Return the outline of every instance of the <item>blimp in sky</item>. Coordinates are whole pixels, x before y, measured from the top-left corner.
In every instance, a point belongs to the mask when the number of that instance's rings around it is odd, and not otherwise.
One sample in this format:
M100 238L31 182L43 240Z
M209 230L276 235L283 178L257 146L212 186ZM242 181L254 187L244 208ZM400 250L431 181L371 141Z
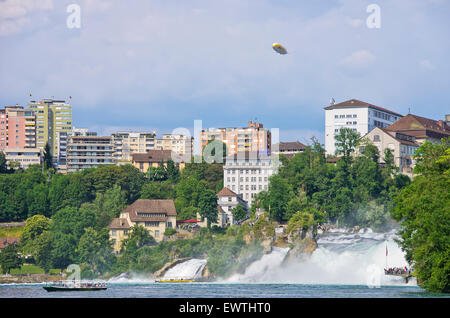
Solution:
M280 44L278 43L273 43L272 47L277 53L282 54L282 55L287 54L287 50Z

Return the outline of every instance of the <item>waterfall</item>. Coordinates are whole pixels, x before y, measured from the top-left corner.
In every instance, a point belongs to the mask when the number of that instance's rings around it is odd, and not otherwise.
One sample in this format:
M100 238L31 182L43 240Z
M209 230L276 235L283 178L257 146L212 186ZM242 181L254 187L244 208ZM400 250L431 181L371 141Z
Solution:
M281 248L273 247L272 252L268 254L266 254L260 259L254 262L248 266L243 274L236 274L232 276L225 281L229 282L251 282L270 281L273 272L278 270L284 258L289 250L289 248Z
M201 277L203 269L205 266L207 261L202 259L191 259L191 260L180 263L170 269L165 273L164 278L183 278L188 279L197 278Z
M384 271L386 260L386 245L388 250L387 267L409 267L400 248L394 240L395 232L383 233L374 233L370 230L363 233L332 233L321 236L318 241L318 247L309 258L282 264L287 253L287 249L274 248L272 253L265 255L259 260L251 264L246 270L244 274L234 275L225 281L230 282L255 283L284 283L317 284L360 285L367 285L373 287L380 285L405 285L404 278L384 275ZM407 285L416 285L415 280L411 280Z

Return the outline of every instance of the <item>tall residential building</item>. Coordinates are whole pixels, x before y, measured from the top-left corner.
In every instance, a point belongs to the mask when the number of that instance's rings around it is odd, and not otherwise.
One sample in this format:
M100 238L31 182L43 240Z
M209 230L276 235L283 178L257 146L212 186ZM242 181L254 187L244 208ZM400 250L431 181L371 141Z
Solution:
M228 156L223 167L224 171L224 186L237 194L241 195L242 199L251 205L256 194L262 191L268 189L270 175L277 174L279 165L278 156L269 156L256 152L243 152Z
M57 161L59 150L59 145L58 141L60 137L61 133L66 133L72 131L72 106L64 100L44 99L38 102L32 101L27 105L29 110L35 111L36 119L36 147L43 149L46 143L49 143L52 155L54 156L54 160Z
M250 119L248 127L234 128L210 128L201 131L200 142L202 150L206 147L209 141L214 140L219 140L226 144L227 148L227 155L233 155L239 152L257 152L270 155L271 149L271 132L263 127L263 124L259 123L253 123Z
M0 110L0 151L3 151L7 149L18 148L36 148L36 124L34 112L28 110L24 110L24 107L20 106L5 106L5 108Z
M363 136L376 127L386 128L404 116L402 115L384 108L354 99L352 99L336 104L332 104L325 107L325 149L327 155L335 155L335 134L336 136L341 128L350 128L358 132Z
M193 152L193 137L189 137L184 135L178 134L164 134L162 139L157 139L155 143L155 150L168 150L172 151L178 155L183 156L192 156Z
M108 136L74 135L69 137L67 147L67 172L74 172L78 170L106 165L112 165L116 163L115 159L113 155L114 151L114 146L112 137Z
M115 151L114 156L118 164L119 163L130 163L132 160L132 154L137 153L146 153L151 150L155 149L155 133L149 132L118 132L111 135L113 139Z

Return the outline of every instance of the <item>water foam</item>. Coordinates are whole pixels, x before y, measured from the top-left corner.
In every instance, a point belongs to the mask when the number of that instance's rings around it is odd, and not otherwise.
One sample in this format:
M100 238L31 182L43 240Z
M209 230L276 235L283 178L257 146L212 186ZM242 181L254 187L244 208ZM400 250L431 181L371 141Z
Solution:
M234 275L225 281L230 282L255 283L282 283L348 285L368 285L373 288L382 285L406 285L403 278L384 275L384 267L400 267L409 266L405 259L403 252L394 240L395 232L383 233L366 232L353 234L345 233L334 233L322 236L318 241L318 247L308 259L291 261L287 264L282 264L288 250L274 248L273 252L264 256L249 266L244 274ZM409 286L416 285L415 280L410 280ZM388 250L388 256L386 261L386 245Z

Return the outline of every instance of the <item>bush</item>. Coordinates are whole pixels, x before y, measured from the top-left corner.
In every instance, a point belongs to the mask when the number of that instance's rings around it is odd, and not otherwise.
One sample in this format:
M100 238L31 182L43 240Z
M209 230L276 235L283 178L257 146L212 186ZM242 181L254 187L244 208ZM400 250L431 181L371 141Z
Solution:
M177 231L175 229L171 228L167 228L164 233L165 236L169 237L177 233Z

